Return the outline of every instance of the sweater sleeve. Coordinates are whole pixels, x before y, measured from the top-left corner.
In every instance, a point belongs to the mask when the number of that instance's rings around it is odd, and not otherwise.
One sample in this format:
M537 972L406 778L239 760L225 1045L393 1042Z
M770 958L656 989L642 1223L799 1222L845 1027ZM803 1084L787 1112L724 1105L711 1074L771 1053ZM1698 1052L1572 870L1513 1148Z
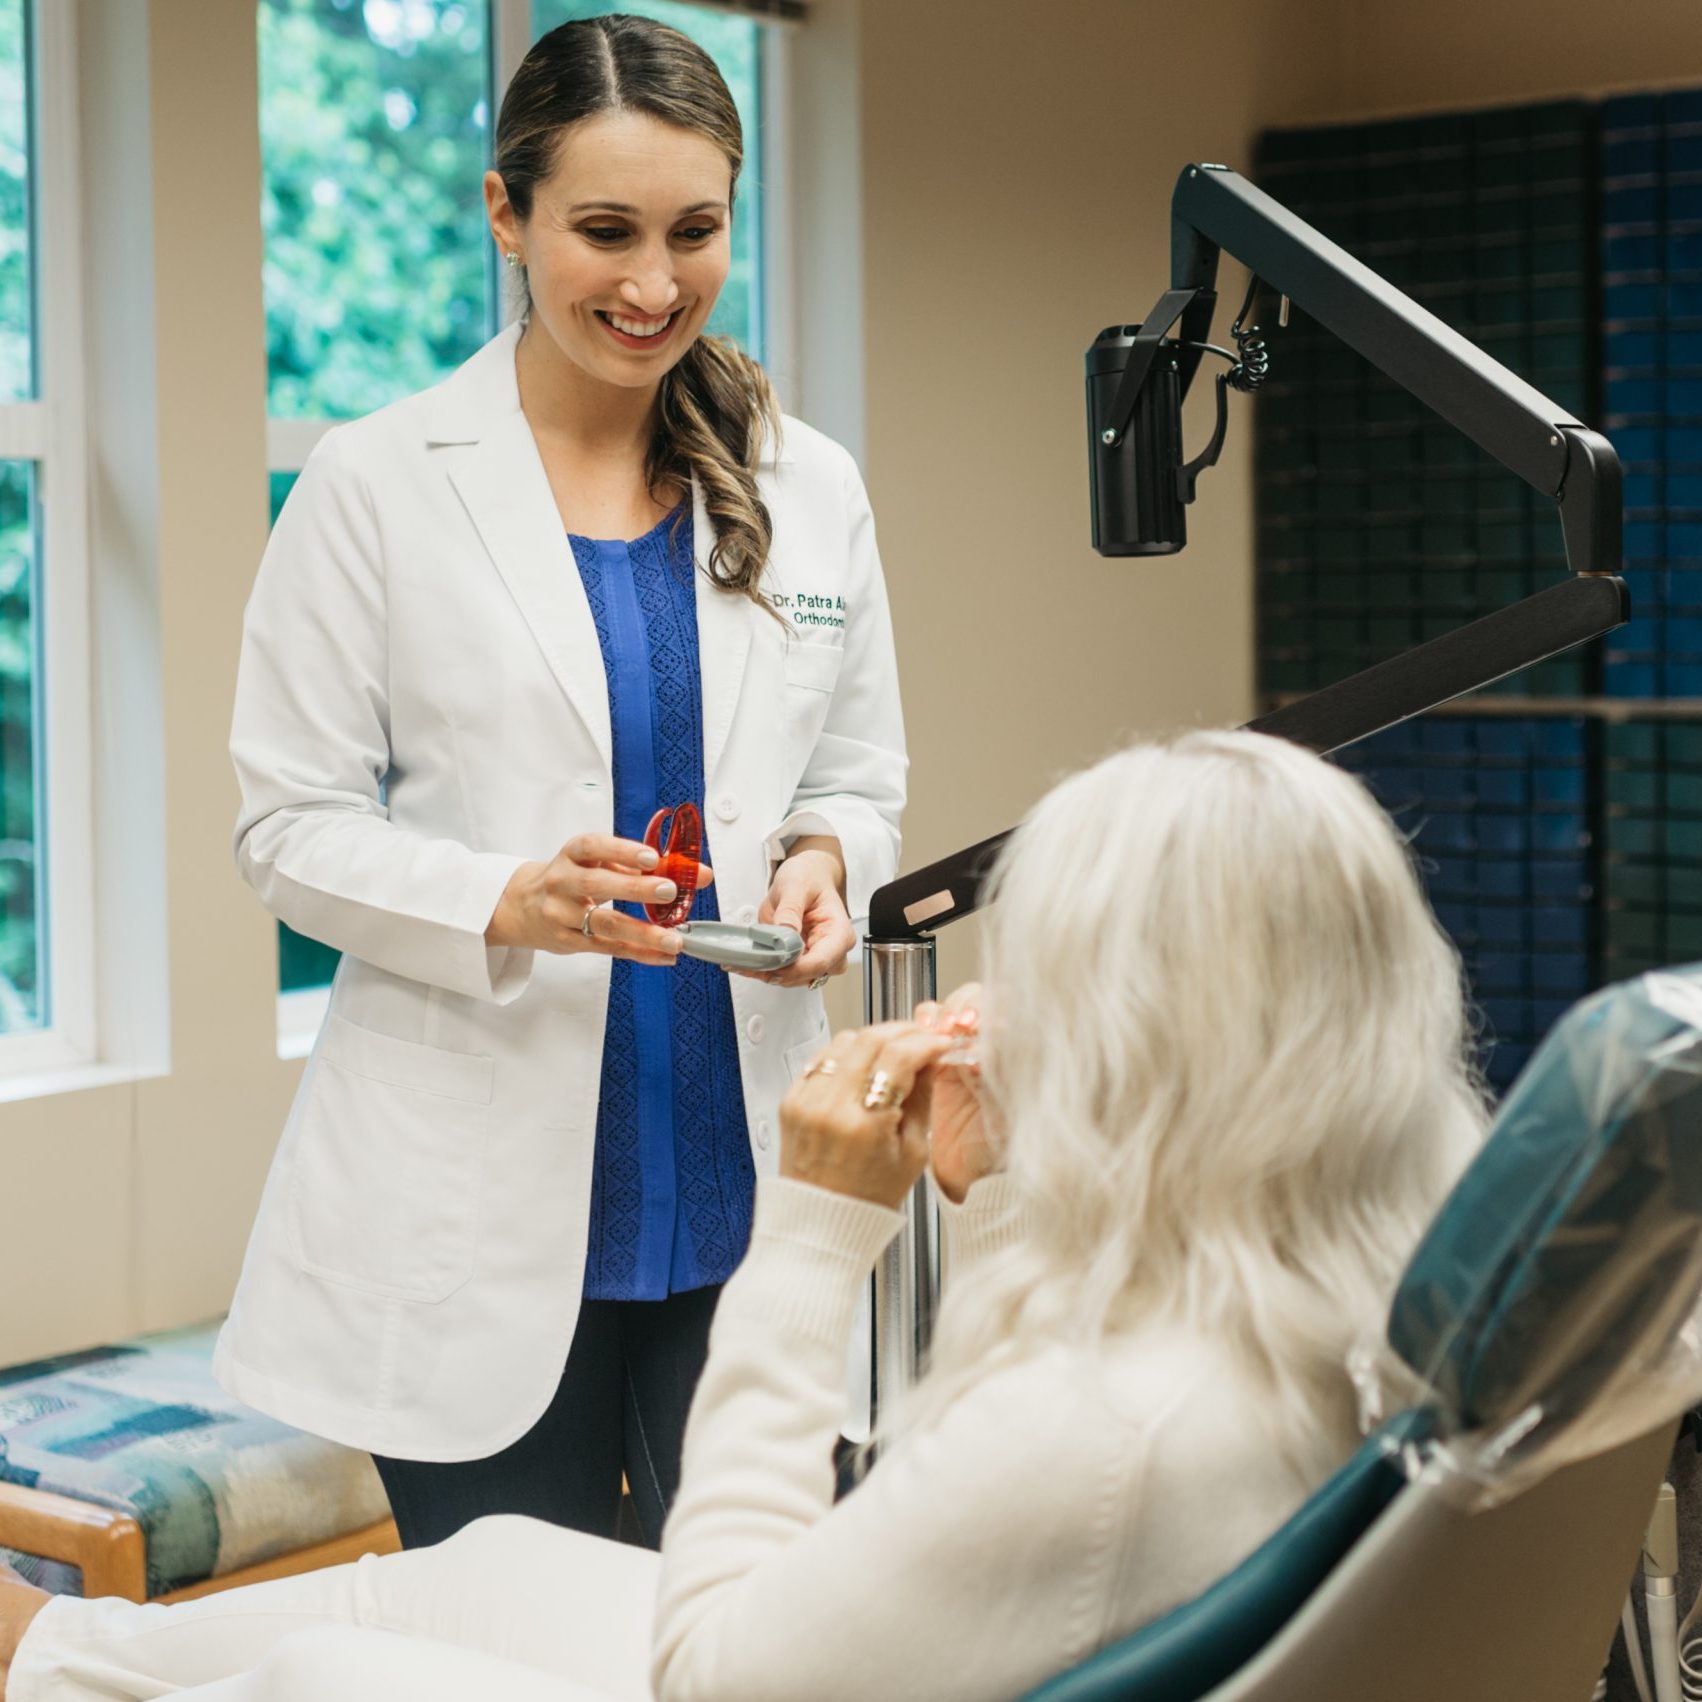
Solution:
M929 1184L940 1211L942 1279L944 1286L971 1279L978 1264L1019 1240L1027 1217L1012 1179L1002 1173L990 1175L972 1184L961 1203L952 1202L934 1182L930 1172Z
M1090 1446L1070 1451L1073 1421L1059 1412L1048 1383L1032 1374L970 1391L937 1424L896 1444L849 1496L835 1505L832 1453L843 1408L843 1369L852 1317L875 1258L900 1225L900 1214L784 1179L760 1181L751 1250L724 1291L686 1437L682 1485L664 1536L652 1675L660 1702L832 1702L872 1696L926 1696L933 1702L984 1702L1021 1694L1090 1646L1099 1626L1083 1619L1083 1567L1093 1565L1092 1519L1117 1470ZM1031 1469L1037 1445L1059 1461L1058 1475Z

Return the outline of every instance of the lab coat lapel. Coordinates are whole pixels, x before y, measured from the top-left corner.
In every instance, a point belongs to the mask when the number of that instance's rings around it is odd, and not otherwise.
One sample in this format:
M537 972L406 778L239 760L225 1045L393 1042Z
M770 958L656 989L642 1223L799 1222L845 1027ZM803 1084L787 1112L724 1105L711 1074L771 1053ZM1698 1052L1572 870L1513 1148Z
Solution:
M488 424L477 442L457 446L450 477L493 561L533 633L554 676L589 731L607 771L612 771L611 736L605 670L595 625L566 534L525 415L516 408Z
M714 790L714 776L729 734L743 680L751 638L751 620L761 612L746 595L720 588L711 577L707 564L714 537L700 482L692 479L693 541L703 705L704 774L706 792Z

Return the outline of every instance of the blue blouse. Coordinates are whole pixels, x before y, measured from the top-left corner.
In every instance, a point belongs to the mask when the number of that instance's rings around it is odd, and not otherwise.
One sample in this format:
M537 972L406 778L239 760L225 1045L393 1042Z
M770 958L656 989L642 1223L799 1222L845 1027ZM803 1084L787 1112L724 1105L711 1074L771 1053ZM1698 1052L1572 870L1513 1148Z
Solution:
M748 1141L733 1011L727 974L714 966L683 957L670 969L613 961L596 1127L585 1296L596 1299L654 1299L724 1281L742 1258L750 1233L755 1181ZM678 508L644 536L630 542L569 538L595 622L606 670L611 717L615 834L639 840L656 809L704 800L702 698L691 515ZM719 919L715 891L700 892L692 914L699 919Z

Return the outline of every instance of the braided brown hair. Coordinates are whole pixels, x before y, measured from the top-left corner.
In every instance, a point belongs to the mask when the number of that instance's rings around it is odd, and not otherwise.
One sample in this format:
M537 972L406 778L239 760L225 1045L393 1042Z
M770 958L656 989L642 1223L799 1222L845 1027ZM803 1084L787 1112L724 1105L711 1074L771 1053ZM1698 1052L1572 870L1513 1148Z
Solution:
M536 187L552 172L568 127L605 111L636 111L712 139L726 154L735 188L744 157L742 130L734 102L712 58L686 35L653 20L620 13L567 23L538 38L505 92L497 127L494 165L519 220L530 219ZM652 493L697 479L716 535L707 563L716 584L765 603L759 584L772 542L772 519L758 492L754 470L765 437L779 437L779 407L764 370L728 338L701 334L661 382L656 429L647 453L645 475Z

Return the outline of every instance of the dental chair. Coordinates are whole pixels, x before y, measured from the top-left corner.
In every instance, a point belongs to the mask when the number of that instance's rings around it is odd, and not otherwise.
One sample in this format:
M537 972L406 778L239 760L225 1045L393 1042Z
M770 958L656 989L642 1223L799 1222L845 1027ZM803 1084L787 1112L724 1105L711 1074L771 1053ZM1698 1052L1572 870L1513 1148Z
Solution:
M1026 1702L1586 1702L1602 1670L1679 1421L1702 1385L1702 965L1648 975L1597 994L1567 1013L1515 1084L1482 1151L1456 1186L1409 1264L1390 1309L1385 1354L1362 1354L1354 1372L1364 1407L1388 1414L1353 1458L1245 1562L1203 1594L1032 1692Z

